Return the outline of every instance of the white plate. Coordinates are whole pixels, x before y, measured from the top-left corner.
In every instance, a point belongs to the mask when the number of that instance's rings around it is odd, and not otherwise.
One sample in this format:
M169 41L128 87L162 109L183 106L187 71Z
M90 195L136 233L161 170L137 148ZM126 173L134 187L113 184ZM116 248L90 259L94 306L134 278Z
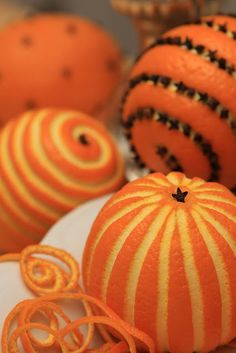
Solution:
M93 221L101 208L110 197L112 195L107 195L92 201L90 201L70 212L52 227L43 239L42 244L48 244L65 250L72 254L81 265L83 249ZM0 301L1 305L0 326L0 333L2 329L3 320L14 306L20 301L24 299L28 299L33 297L32 293L26 288L20 278L19 267L17 263L12 263L0 263ZM222 348L214 353L235 353L236 349Z

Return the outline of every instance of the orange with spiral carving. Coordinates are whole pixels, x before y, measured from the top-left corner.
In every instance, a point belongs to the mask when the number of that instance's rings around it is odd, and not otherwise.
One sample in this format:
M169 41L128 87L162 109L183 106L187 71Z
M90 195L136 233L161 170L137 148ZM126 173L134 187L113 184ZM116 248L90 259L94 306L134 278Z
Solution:
M83 280L88 293L101 299L124 319L150 335L155 340L157 352L185 353L200 352L208 352L219 346L229 342L236 336L236 281L235 277L236 265L236 198L230 191L220 184L206 182L199 178L188 179L183 173L172 172L166 176L159 173L151 174L127 184L109 200L100 212L92 227L83 256Z
M204 17L198 24L190 24L172 29L160 38L140 55L132 70L129 88L124 98L123 113L123 125L138 164L151 170L167 173L172 170L184 172L189 177L199 176L209 181L219 181L231 189L236 188L236 170L233 165L236 151L236 106L235 102L236 88L236 19L226 16Z
M1 176L0 183L0 251L15 251L28 244L38 242L54 222L71 209L87 200L115 190L121 186L124 180L124 169L123 162L115 143L105 128L97 121L82 113L72 111L68 112L50 109L30 111L11 121L0 131L0 172Z

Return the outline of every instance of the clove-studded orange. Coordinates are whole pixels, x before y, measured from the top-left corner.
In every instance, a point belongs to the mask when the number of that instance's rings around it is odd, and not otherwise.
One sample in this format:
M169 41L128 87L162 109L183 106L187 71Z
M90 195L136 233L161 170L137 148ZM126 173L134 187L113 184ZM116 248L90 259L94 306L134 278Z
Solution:
M101 116L113 96L117 86L121 80L122 62L121 52L118 45L109 33L100 26L85 18L78 16L66 14L42 14L36 16L32 16L20 21L14 22L2 29L0 35L0 46L1 50L0 61L0 126L13 117L29 109L53 107L58 108L79 110L105 120L105 116Z
M197 176L209 181L216 181L222 183L232 190L236 188L236 170L234 166L236 147L236 19L225 16L202 17L199 23L184 25L171 30L158 39L139 56L132 70L129 86L123 101L123 126L138 165L154 171L166 173L174 170L183 172L189 177Z
M160 173L154 173L127 184L111 198L99 213L93 225L87 241L83 256L83 280L87 292L101 299L125 320L148 334L156 341L156 352L187 353L197 352L205 353L231 341L236 335L236 197L223 185L198 178L189 179L182 173L172 172L165 176Z
M0 133L0 251L4 252L17 251L27 245L40 241L50 226L66 213L83 202L118 189L124 181L124 168L122 158L114 141L106 129L101 123L82 113L70 111L63 111L50 109L30 111L9 122L5 126Z

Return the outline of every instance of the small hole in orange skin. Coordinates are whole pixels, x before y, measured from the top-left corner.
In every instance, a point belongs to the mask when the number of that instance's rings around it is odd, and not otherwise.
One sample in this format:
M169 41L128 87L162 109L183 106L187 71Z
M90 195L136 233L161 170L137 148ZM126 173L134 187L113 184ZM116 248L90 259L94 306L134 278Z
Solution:
M118 67L118 64L116 59L110 59L106 61L106 66L108 71L112 72L117 71Z
M25 105L25 107L28 111L29 110L37 108L38 105L37 104L35 101L30 99L30 100L27 101Z
M61 74L62 72L62 77L67 80L71 79L72 75L73 77L73 72L69 67L65 67L65 69L64 67L62 71Z
M21 44L25 46L25 47L29 47L32 46L33 42L33 40L31 36L27 35L26 35L22 37L21 40Z
M101 112L104 106L102 103L96 103L93 108L92 110L92 114L96 114L95 115Z
M78 29L77 25L76 25L73 23L69 23L66 28L66 32L70 35L74 35L78 33Z

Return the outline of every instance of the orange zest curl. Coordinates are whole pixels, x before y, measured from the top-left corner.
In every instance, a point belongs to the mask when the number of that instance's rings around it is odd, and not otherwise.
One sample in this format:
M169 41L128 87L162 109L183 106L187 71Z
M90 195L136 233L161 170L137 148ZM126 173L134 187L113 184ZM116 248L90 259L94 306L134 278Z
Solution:
M38 295L43 295L47 293L64 292L72 291L78 287L79 271L79 266L75 259L67 252L47 245L34 245L26 247L21 253L20 260L20 267L22 276L25 283L32 291ZM32 255L39 254L48 255L56 258L67 265L71 273L70 275L57 264L45 259L40 259Z
M26 300L17 305L7 317L4 324L2 338L2 353L19 353L18 339L20 339L24 353L34 353L43 348L47 348L56 349L63 353L81 353L90 351L96 353L137 353L137 343L142 346L151 353L155 352L154 344L152 340L149 336L126 323L119 318L113 311L96 299L80 292L81 293L62 293L50 294L30 300ZM94 337L94 324L104 325L109 330L111 329L120 340L119 342L114 338L95 349L88 349ZM73 321L67 316L62 307L58 302L68 301L75 300L82 304L84 308L85 315ZM48 334L46 338L42 339L36 338L32 332L33 328ZM35 320L42 314L47 318L47 324ZM101 315L92 315L91 306L100 311ZM87 332L85 337L81 329L85 324L87 328Z
M34 315L41 314L45 318L46 318L49 324L50 329L57 331L59 328L59 320L67 324L71 323L70 319L64 312L62 308L58 305L52 302L37 302L33 301L29 306L27 304L24 308L18 318L18 326L24 326L31 323L31 319L32 319ZM28 336L23 334L22 337L22 342L24 347L30 345L32 341L34 346L37 346L41 348L51 347L55 344L55 339L54 335L48 335L47 339L41 340L37 339L36 337L29 332ZM73 339L77 342L82 343L83 338L80 332L76 331L72 333ZM91 309L90 307L86 310L86 314L91 314ZM90 328L91 332L93 332L93 328L94 327ZM70 348L74 349L75 346L71 346Z
M99 300L84 293L79 286L79 266L75 259L68 253L50 246L42 245L34 245L25 248L20 254L11 254L0 256L0 261L19 261L22 278L27 286L39 297L25 300L16 305L6 318L3 326L1 342L2 353L38 353L45 349L55 352L70 353L137 353L137 347L150 353L155 353L154 342L148 335L125 322L106 305ZM66 311L66 304L76 301L74 308L81 307L83 314L73 321ZM94 342L95 326L99 329L103 342L96 348L90 347ZM58 259L69 268L70 273L58 266ZM57 263L50 260L48 256L56 258ZM40 258L36 255L43 255L48 258Z
M20 258L21 254L19 253L6 253L8 254L4 254L0 256L0 262L18 261L20 260Z

